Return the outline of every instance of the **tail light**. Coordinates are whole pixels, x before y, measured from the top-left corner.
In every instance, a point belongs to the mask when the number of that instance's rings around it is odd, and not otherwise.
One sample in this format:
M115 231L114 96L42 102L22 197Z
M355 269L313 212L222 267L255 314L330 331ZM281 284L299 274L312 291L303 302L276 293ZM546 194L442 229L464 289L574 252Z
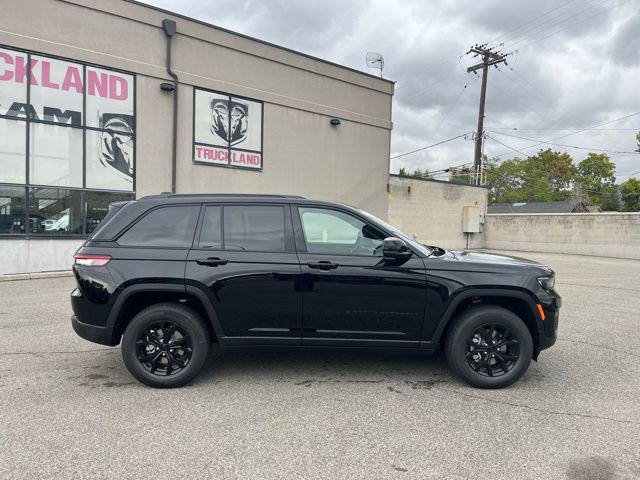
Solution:
M111 257L110 255L103 255L81 254L75 254L74 257L75 261L75 265L92 266L104 266L110 261Z

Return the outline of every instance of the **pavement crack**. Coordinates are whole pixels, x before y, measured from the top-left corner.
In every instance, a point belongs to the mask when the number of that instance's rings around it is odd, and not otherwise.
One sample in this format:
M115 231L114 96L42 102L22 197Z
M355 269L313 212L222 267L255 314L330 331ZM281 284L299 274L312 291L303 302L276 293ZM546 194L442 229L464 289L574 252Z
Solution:
M557 284L560 286L568 285L573 286L602 289L604 288L619 291L626 291L631 292L638 293L638 289L634 289L621 287L617 286L611 286L599 284L587 284L573 283L564 282L560 283Z
M627 352L627 351L614 348L599 344L592 343L579 340L561 338L557 341L563 341L577 344L581 344L596 347L603 349L620 353L636 358L640 358L640 355L635 354Z
M85 353L89 353L103 351L110 351L115 350L112 348L101 348L97 349L82 350L64 351L46 351L32 352L28 351L22 352L0 352L0 356L28 355L39 356L39 355L58 354L66 354Z
M620 419L592 414L586 414L570 412L564 412L515 403L502 400L493 399L467 393L452 389L435 386L434 388L442 391L495 404L514 407L552 415L574 417L602 420L623 424L636 425L640 425L640 421Z

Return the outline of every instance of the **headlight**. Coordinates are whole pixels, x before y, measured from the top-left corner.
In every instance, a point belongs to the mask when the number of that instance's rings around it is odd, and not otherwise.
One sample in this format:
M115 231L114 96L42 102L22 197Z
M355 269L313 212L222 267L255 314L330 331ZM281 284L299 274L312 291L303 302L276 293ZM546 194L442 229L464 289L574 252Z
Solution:
M537 278L538 283L546 290L553 290L553 289L555 285L555 278L554 274L549 276L545 276Z

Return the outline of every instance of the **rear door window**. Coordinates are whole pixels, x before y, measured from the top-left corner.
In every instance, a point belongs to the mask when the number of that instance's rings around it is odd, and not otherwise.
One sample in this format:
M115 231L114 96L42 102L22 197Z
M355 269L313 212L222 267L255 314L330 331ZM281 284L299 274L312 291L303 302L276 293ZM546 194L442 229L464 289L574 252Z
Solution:
M274 252L285 252L285 219L283 206L261 205L229 205L224 207L224 249L229 250Z
M218 249L222 248L222 243L221 206L207 206L205 211L201 229L199 244L199 248L203 248Z
M149 212L121 235L117 242L120 246L189 248L191 246L198 217L200 206L194 205L187 205L183 206L170 206L157 208Z

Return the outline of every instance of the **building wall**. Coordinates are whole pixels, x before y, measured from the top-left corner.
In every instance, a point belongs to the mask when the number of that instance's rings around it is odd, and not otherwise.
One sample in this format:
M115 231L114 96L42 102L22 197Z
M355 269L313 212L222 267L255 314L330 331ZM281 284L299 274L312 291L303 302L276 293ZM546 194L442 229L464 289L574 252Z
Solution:
M480 248L484 246L484 233L466 234L462 232L463 206L479 206L481 212L486 211L487 199L487 192L486 188L442 182L418 179L391 175L389 179L388 195L389 201L389 222L409 235L414 235L420 242L449 249Z
M485 247L491 249L575 254L635 259L640 259L640 213L610 213L554 214L495 214L487 215L485 225Z
M137 74L136 193L141 196L170 190L171 131L172 94L160 91L160 83L170 80L165 65L166 39L161 27L163 18L177 21L177 34L174 38L173 63L180 80L178 146L177 192L290 193L366 206L377 215L386 216L387 204L385 191L390 140L393 83L236 34L131 2L119 0L10 0L0 21L0 44L38 51L130 71ZM264 171L255 172L192 164L193 86L226 92L264 101ZM339 117L343 124L334 128L328 123L331 117Z
M25 273L69 270L73 263L73 256L84 240L72 239L40 239L36 240L18 239L0 241L2 251L0 258L0 282L4 275L12 275Z
M130 72L136 75L135 192L137 197L171 190L171 176L173 94L162 91L159 84L172 80L166 70L166 37L161 27L164 18L177 21L177 33L173 38L173 67L179 78L178 146L176 177L177 193L282 193L343 202L362 207L383 218L387 216L388 207L386 189L389 160L393 82L337 65L219 28L130 1L118 0L5 0L0 21L0 45L31 51ZM195 86L263 101L263 168L260 172L193 164L193 94ZM71 253L82 241L47 238L42 234L1 240L0 275L67 268ZM50 263L44 264L25 259L32 258L31 252L48 250ZM329 122L334 117L341 119L341 126L331 126Z

